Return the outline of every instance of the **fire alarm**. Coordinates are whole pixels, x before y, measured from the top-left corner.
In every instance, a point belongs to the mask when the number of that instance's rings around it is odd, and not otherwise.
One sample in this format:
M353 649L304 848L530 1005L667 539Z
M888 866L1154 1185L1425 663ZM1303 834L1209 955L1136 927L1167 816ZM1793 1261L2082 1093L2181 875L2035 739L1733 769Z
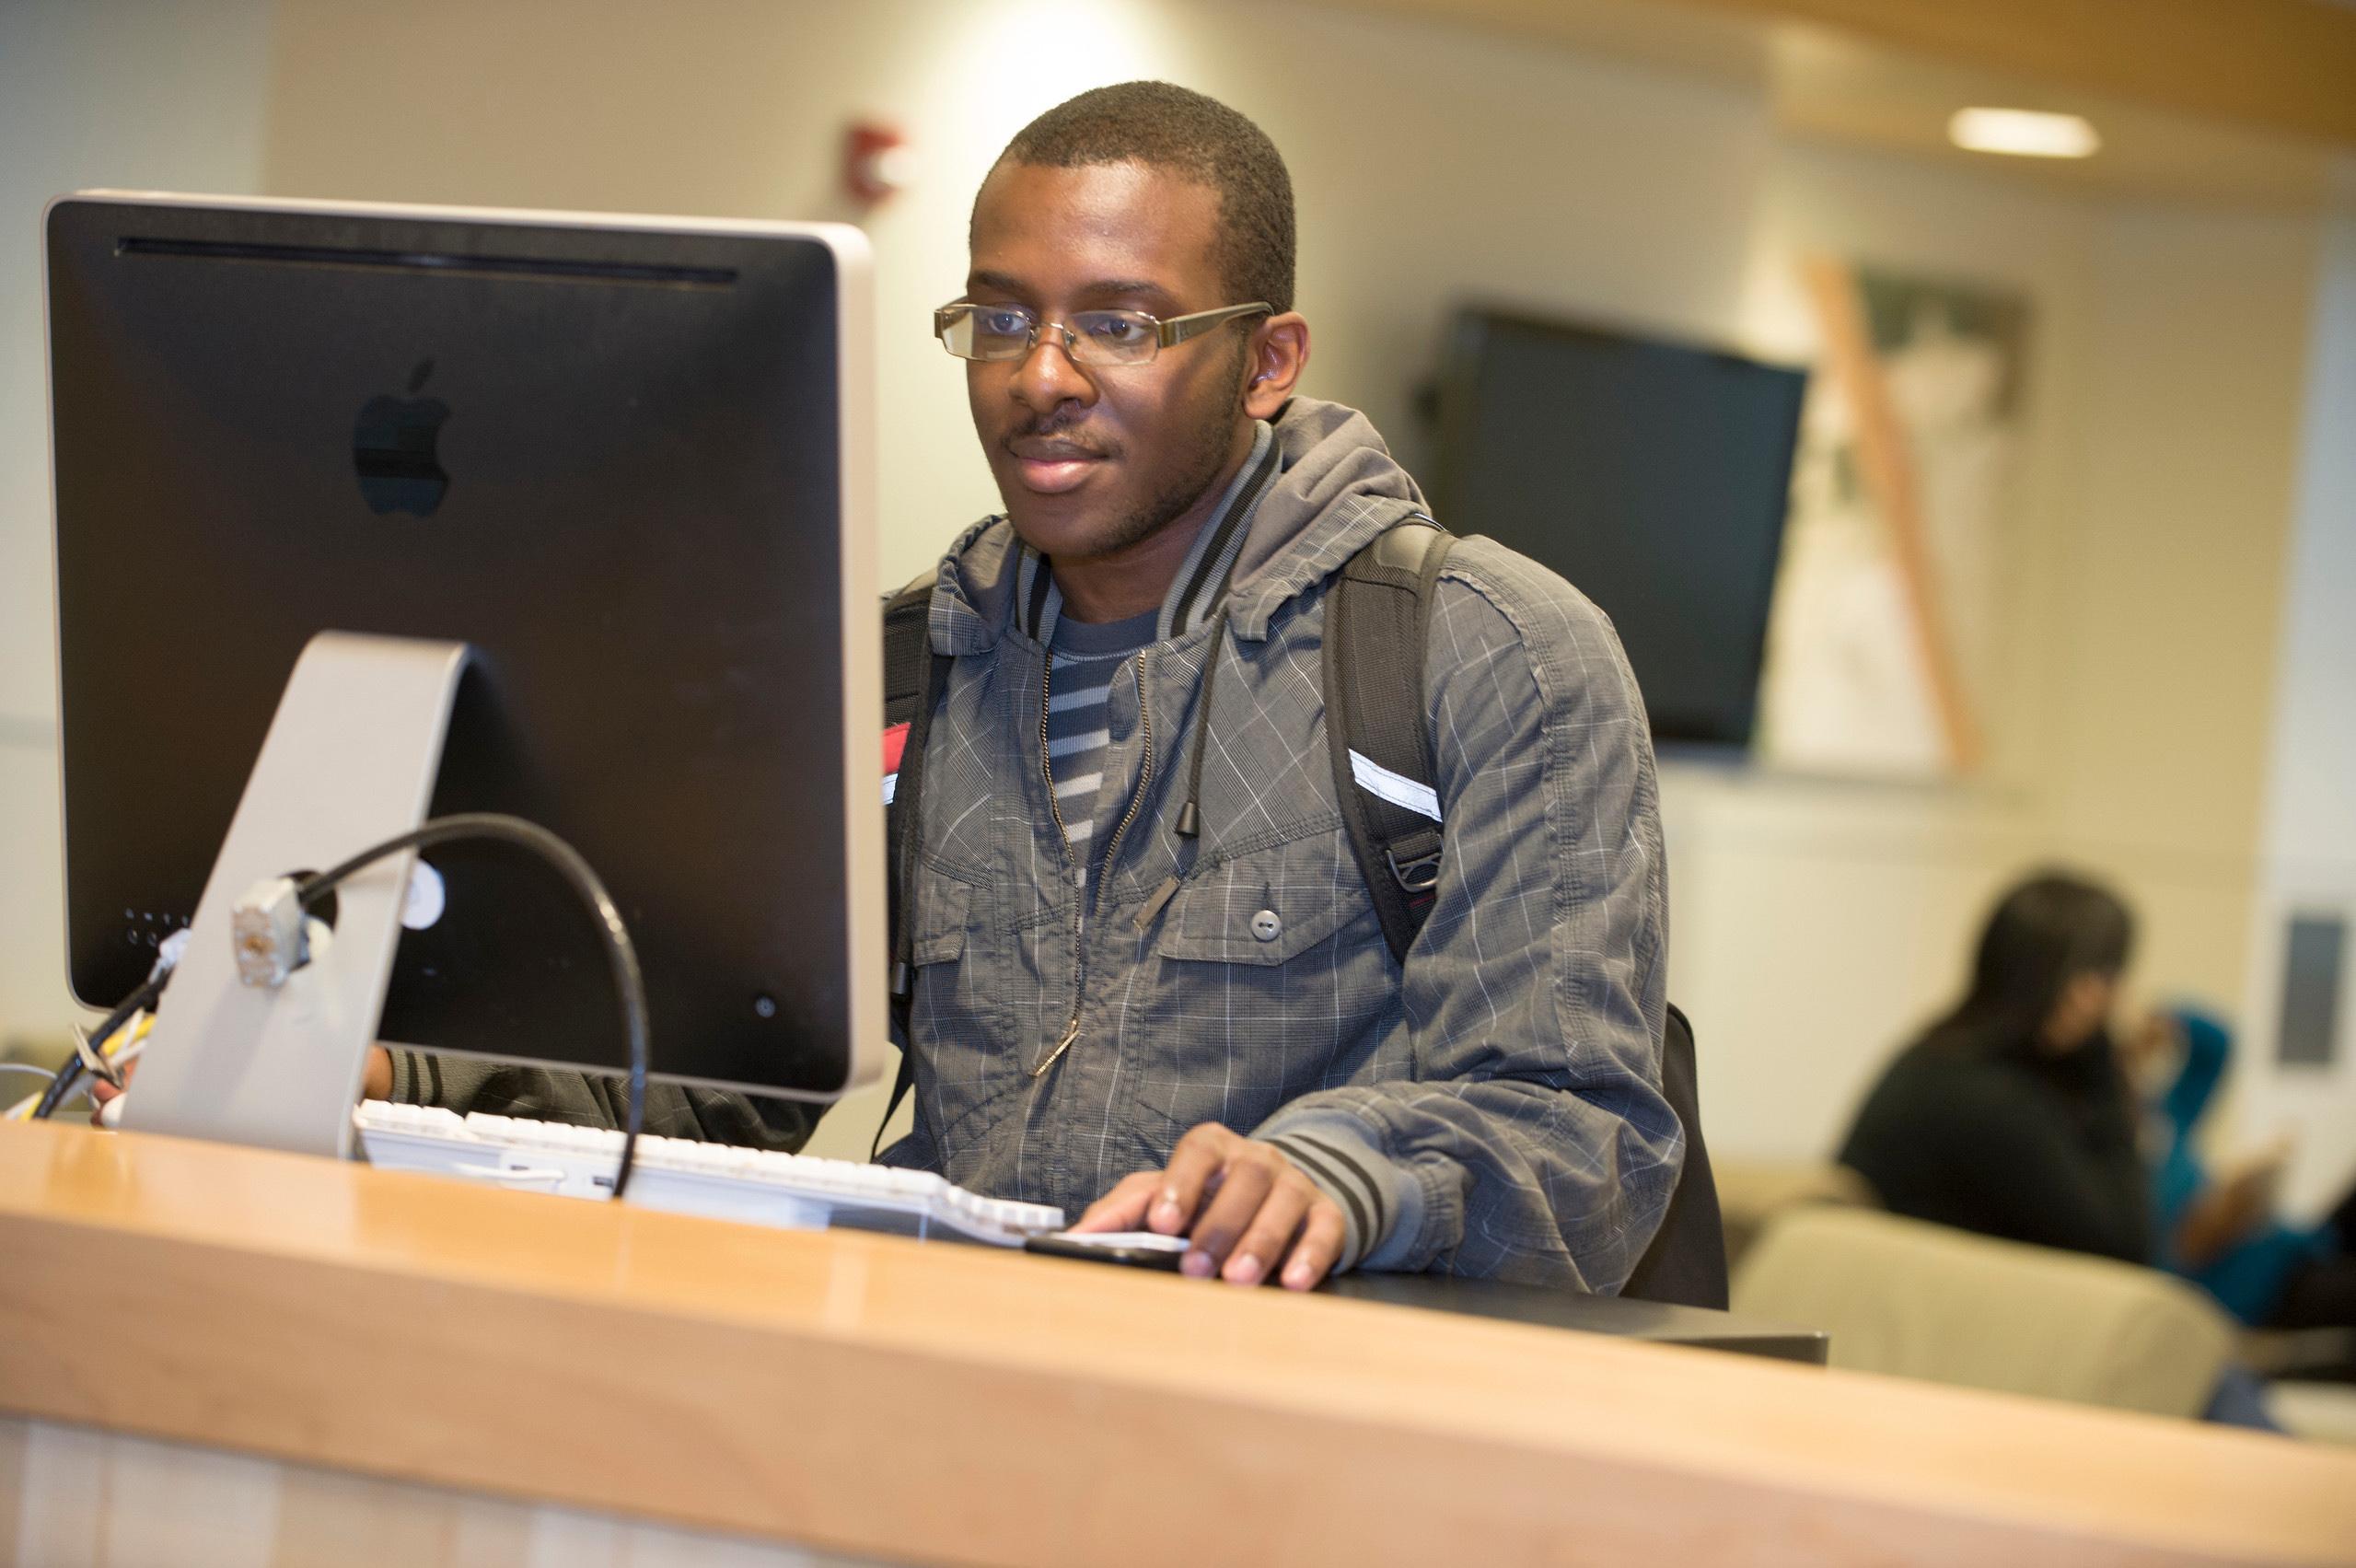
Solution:
M847 129L843 156L843 186L849 197L864 204L876 204L905 188L909 182L911 158L899 130L876 122L856 122Z

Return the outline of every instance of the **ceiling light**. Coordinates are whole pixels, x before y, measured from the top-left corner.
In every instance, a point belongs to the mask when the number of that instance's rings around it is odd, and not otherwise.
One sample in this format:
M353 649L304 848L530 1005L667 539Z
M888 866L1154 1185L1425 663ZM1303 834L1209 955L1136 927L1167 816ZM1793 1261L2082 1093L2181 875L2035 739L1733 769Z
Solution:
M1955 145L1967 150L2024 157L2074 158L2090 157L2100 147L2100 138L2089 122L2076 115L1994 108L1967 108L1957 111L1949 122L1949 136Z

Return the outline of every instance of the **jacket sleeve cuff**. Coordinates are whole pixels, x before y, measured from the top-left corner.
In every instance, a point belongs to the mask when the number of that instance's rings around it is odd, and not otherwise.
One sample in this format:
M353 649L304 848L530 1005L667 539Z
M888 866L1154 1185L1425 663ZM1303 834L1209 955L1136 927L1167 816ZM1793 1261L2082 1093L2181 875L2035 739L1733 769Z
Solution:
M388 1049L392 1065L391 1102L395 1103L443 1107L462 1116L474 1109L493 1080L514 1070L497 1062L443 1056L420 1051L392 1047Z
M1361 1123L1343 1112L1326 1110L1280 1112L1254 1134L1276 1146L1342 1210L1348 1236L1332 1272L1397 1267L1412 1248L1422 1228L1424 1202L1423 1187L1410 1168L1387 1156Z

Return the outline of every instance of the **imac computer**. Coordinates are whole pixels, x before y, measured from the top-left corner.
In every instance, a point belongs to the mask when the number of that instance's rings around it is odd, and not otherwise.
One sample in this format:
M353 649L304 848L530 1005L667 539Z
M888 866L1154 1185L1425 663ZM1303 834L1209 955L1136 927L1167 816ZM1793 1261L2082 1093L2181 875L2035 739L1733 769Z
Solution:
M313 871L447 812L507 812L554 831L596 868L637 943L656 1074L702 1085L825 1100L873 1078L887 1034L867 247L850 227L99 193L60 199L45 218L67 929L73 993L106 1008L138 988L171 932L194 925L147 1046L124 1125L345 1153L366 1041L620 1072L626 1044L598 926L549 867L493 842L431 849L440 909L399 855L342 884L331 950L273 993L235 985L228 911L254 879Z

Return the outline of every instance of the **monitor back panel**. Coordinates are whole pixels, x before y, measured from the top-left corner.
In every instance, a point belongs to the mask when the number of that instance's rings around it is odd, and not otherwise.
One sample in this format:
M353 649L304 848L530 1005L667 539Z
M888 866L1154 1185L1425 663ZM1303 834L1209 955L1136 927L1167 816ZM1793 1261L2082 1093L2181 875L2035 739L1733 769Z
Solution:
M642 948L660 1070L692 1078L819 1094L842 1086L852 1025L844 647L840 258L823 238L500 222L482 215L259 211L76 198L53 208L48 236L68 916L75 992L103 1005L145 976L157 939L190 917L296 655L319 629L464 640L478 655L460 695L434 810L507 810L543 823L576 845L607 881ZM381 1032L388 1039L465 1051L619 1067L623 1036L595 928L553 872L508 850L456 845L431 855L447 881L447 912L404 938ZM362 846L321 844L322 864Z

